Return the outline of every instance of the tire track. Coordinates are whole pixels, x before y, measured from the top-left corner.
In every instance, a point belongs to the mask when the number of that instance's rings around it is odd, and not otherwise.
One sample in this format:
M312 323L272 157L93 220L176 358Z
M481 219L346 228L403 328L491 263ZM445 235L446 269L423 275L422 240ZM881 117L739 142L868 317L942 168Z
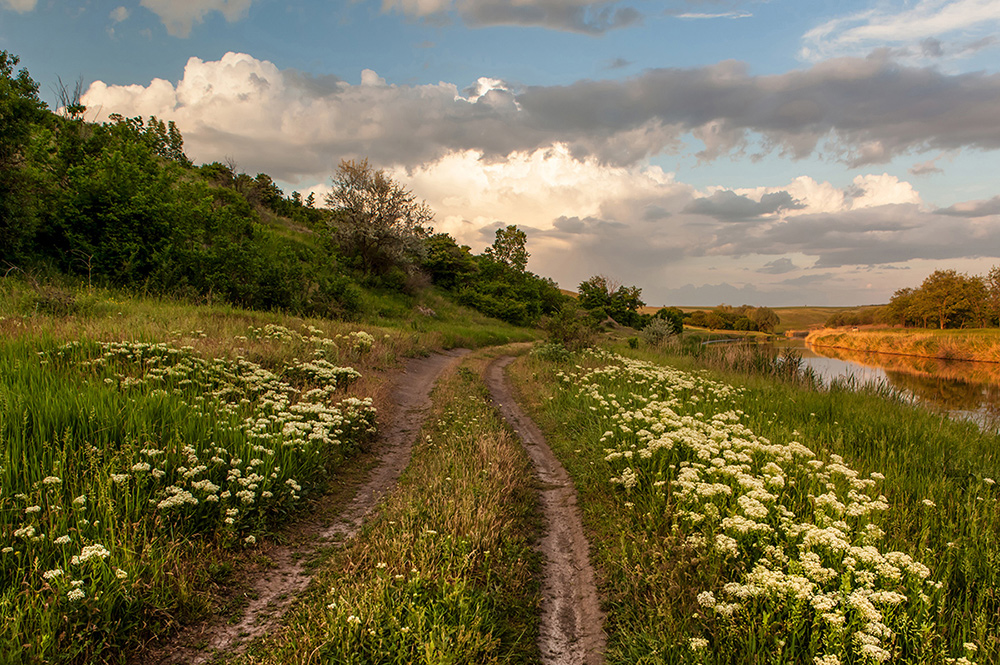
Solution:
M330 524L319 530L317 540L306 547L275 546L265 553L274 563L246 594L251 598L240 621L234 624L212 623L184 630L170 645L157 650L141 662L163 665L202 664L218 658L220 654L233 656L243 652L250 642L276 626L280 618L299 594L305 590L312 578L304 563L320 548L352 538L359 530L365 518L376 506L380 498L392 490L410 459L413 445L431 405L430 393L441 372L467 354L468 350L453 350L408 361L392 392L393 416L381 434L379 461L366 482L358 488L352 500Z
M539 645L543 663L547 665L602 665L604 661L605 637L603 629L604 620L596 588L594 571L589 562L589 546L584 533L574 485L565 469L550 449L538 427L516 403L503 371L515 358L507 355L492 362L486 371L486 381L495 404L522 442L536 469L544 521L544 534L538 546L544 557Z

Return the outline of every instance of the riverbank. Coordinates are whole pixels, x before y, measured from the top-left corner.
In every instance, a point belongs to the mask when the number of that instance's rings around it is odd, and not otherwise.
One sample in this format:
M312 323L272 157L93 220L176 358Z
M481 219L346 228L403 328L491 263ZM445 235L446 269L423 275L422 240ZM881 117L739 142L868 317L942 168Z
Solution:
M831 329L823 329L809 334L805 341L810 345L858 351L942 359L1000 363L1000 329L944 330L914 329L886 329L882 330L850 331Z

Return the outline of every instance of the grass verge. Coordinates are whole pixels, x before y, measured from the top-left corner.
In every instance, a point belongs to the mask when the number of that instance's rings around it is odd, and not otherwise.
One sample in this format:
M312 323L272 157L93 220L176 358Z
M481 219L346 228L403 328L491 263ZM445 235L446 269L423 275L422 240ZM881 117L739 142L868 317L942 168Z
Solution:
M1000 329L979 329L973 330L893 329L852 332L836 330L822 330L810 333L806 341L813 345L887 354L898 354L946 360L961 360L1000 363Z

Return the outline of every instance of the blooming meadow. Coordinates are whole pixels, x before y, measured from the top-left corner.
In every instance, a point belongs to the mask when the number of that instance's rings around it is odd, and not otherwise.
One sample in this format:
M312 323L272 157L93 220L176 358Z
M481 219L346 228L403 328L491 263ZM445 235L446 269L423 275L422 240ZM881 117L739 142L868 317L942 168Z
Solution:
M267 367L244 357L204 357L191 347L139 341L111 342L82 341L59 345L20 341L8 343L0 355L0 435L3 441L0 484L0 633L5 644L23 644L25 660L73 660L95 649L113 649L172 613L197 611L199 600L188 575L174 574L206 547L253 548L257 536L290 512L375 434L375 409L370 398L346 397L343 390L361 375L352 368L333 363L340 358L358 358L371 350L375 339L365 331L330 338L311 326L300 332L271 323L230 341L235 348L260 339L309 356Z
M591 352L559 365L534 358L517 370L523 393L535 395L535 413L581 489L585 516L596 533L593 551L609 602L609 662L806 663L818 665L894 662L931 663L997 662L998 629L995 579L982 578L974 598L956 570L973 575L977 569L954 552L976 546L939 542L936 502L927 496L913 498L900 510L904 493L893 475L906 473L898 467L862 472L824 440L814 445L797 431L780 428L768 402L751 389L721 382L700 371L687 371L605 352ZM946 537L982 538L995 544L984 555L996 555L997 520L993 478L981 475L963 478L963 491L972 494L973 516ZM923 537L903 539L898 513L915 522Z

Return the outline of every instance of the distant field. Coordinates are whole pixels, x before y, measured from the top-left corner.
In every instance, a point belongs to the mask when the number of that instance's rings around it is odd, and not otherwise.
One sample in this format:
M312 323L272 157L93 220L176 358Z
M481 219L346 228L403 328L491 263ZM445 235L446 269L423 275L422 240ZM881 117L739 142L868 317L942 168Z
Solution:
M843 312L864 309L864 307L775 307L771 308L779 315L780 321L774 332L781 333L787 330L804 330L822 326L832 315ZM678 308L685 312L690 312L698 310L711 310L713 306L694 307L682 306ZM654 314L663 306L649 306L642 309L642 313Z

